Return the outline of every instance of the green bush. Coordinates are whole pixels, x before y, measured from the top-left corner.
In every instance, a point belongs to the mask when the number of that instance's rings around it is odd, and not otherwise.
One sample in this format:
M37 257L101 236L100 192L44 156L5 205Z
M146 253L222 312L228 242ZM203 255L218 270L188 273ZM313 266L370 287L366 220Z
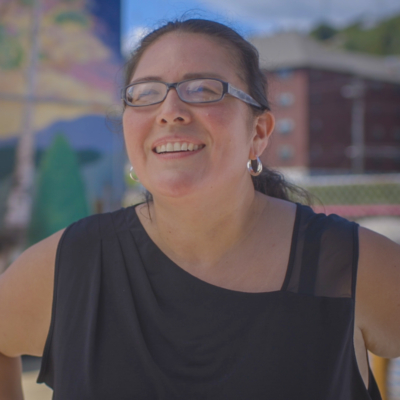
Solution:
M40 164L36 188L36 193L32 209L32 216L30 226L28 232L28 241L30 245L39 241L67 226L73 222L89 215L89 209L85 193L85 189L76 154L63 135L56 135L52 144L43 157Z

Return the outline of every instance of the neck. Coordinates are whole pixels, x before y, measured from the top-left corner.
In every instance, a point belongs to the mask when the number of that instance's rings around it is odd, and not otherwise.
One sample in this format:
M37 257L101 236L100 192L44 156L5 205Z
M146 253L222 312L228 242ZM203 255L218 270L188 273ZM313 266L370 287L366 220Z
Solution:
M263 196L255 193L251 180L246 180L243 185L238 185L230 190L219 191L211 196L194 196L182 199L156 198L150 205L150 212L151 218L145 222L153 239L165 251L181 262L209 268L218 263L231 249L245 238L255 225L257 220L265 205L265 201L262 201Z

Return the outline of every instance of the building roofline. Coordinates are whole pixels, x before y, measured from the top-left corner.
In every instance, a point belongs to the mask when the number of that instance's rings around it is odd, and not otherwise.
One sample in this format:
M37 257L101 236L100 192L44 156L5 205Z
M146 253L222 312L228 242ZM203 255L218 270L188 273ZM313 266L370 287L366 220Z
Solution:
M270 71L286 68L314 68L350 74L368 79L383 81L400 84L400 57L395 56L383 57L328 48L319 42L304 34L293 32L285 32L273 36L265 37L254 37L249 40L258 50L260 55L260 67Z

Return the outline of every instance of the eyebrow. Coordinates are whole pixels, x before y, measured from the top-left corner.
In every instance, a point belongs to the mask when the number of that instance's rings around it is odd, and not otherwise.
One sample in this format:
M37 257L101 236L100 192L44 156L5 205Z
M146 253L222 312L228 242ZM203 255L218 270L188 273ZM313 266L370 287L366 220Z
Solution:
M216 73L210 72L202 72L200 73L188 73L183 76L184 79L203 78L215 78L223 80L227 79L225 78L220 75Z
M198 72L196 73L188 73L184 75L182 80L201 78L215 78L223 80L227 79L216 73L210 72ZM162 78L158 76L147 76L145 77L139 78L134 80L129 83L131 84L140 82L153 81L159 81L163 82Z

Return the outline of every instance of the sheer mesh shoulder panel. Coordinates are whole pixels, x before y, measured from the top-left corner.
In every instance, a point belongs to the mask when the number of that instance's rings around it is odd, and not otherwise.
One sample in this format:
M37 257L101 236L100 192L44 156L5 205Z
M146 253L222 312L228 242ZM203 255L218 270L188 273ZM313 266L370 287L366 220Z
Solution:
M286 290L297 293L319 296L349 298L354 296L355 277L358 259L358 225L336 215L315 214L310 207L298 205L301 209L299 220L297 245L295 251L290 278Z

